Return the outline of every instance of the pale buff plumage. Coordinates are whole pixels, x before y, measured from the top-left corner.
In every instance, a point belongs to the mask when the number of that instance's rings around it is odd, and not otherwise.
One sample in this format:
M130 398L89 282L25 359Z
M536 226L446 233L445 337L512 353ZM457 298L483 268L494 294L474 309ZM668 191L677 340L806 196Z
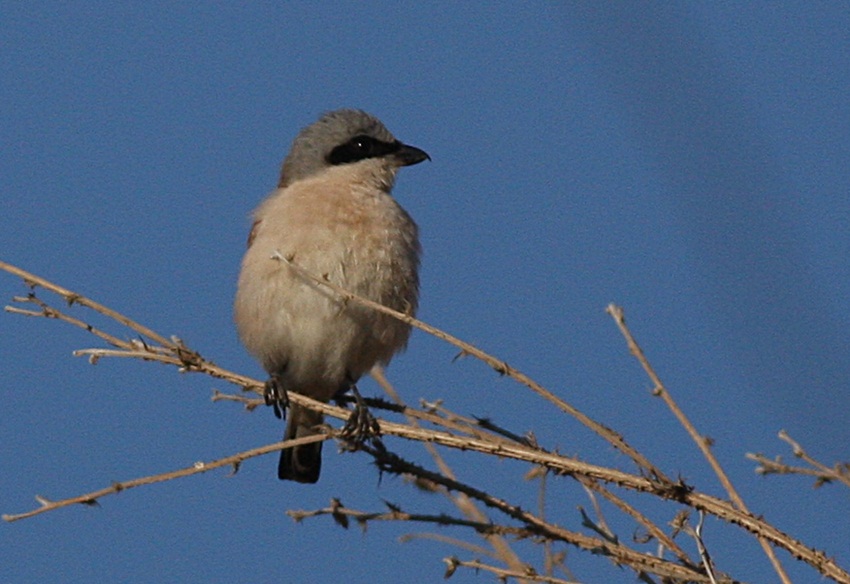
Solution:
M418 303L418 265L420 252L416 225L390 194L398 167L424 160L425 153L405 146L418 153L414 162L389 154L336 165L314 163L306 177L298 177L297 168L280 182L285 185L272 193L255 211L249 246L242 263L235 303L235 319L242 342L270 374L278 377L284 388L325 402L369 371L376 363L387 364L394 354L406 346L411 328L396 319L350 302L342 302L330 291L304 279L283 258L354 293L403 312L414 313ZM318 477L320 455L313 444L315 461L305 454L300 469L297 453L286 453L281 463L280 477L313 483ZM311 434L322 417L293 405L289 414L287 438ZM322 133L317 131L310 144L319 157L338 144L321 144ZM351 113L352 119L343 119L357 131L355 116L366 116L365 121L377 121L361 112L346 110L331 115ZM376 134L382 141L392 137L381 125ZM331 132L334 141L340 141L339 132Z

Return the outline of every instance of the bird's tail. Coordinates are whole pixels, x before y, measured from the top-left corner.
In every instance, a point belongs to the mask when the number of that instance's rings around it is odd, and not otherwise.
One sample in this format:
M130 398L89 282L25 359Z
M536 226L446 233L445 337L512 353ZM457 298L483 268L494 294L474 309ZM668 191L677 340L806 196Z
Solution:
M317 483L321 468L321 453L323 441L317 442L282 450L278 470L278 477L282 480L291 480L303 483ZM291 404L289 411L286 429L284 437L285 440L312 435L318 433L314 428L323 422L322 414Z

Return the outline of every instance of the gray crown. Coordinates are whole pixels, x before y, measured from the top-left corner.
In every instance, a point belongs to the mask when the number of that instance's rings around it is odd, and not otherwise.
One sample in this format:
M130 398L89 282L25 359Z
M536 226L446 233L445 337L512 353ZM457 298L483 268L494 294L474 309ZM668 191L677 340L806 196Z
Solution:
M289 153L283 163L279 185L282 188L294 182L308 177L330 166L326 158L333 149L359 135L369 136L382 142L391 143L397 140L377 118L361 110L341 109L324 114L314 123L301 130L293 142Z

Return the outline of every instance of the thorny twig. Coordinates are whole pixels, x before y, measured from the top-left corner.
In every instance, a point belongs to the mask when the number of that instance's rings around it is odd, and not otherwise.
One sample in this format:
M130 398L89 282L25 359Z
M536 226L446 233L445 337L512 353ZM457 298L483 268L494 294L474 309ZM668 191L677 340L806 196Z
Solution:
M355 302L389 314L459 347L464 353L482 360L501 374L509 376L549 400L563 411L573 415L635 461L643 474L638 475L590 464L543 449L534 440L517 442L517 437L488 422L470 421L445 410L406 408L404 413L445 430L425 428L383 420L379 421L381 434L524 461L548 470L556 475L581 477L592 484L598 481L676 501L738 525L788 551L836 581L850 583L850 576L823 553L807 547L741 508L699 492L680 481L673 482L614 431L594 421L505 363L462 341L409 316L370 302L290 264L299 274L336 292L346 302ZM0 268L21 277L34 290L26 297L16 298L16 302L33 305L35 310L7 306L7 311L24 315L59 319L86 330L115 348L82 350L76 353L94 359L115 356L127 356L174 365L183 371L201 372L237 385L244 390L262 394L262 383L226 370L203 358L176 338L169 339L110 309L1 261ZM551 537L590 550L604 549L621 563L638 571L639 578L646 579L647 574L706 581L703 574L695 573L693 563L679 557L686 565L677 564L633 550L621 544L617 545L558 527L508 502L446 476L411 467L402 472L418 475L450 491L461 492L521 523L521 529L534 531L538 537ZM194 474L229 464L236 469L242 460L284 448L290 443L275 443L264 447L188 468L116 484L106 489L59 502L51 502L39 497L42 508L12 518L16 519L76 503L91 504L100 497L145 484ZM58 294L69 303L84 306L113 319L136 333L139 339L127 341L95 328L48 305L35 295L34 289L39 286ZM339 419L347 419L350 411L292 394L293 402ZM257 400L217 392L213 399L241 401L250 409ZM617 506L640 523L644 523L641 515L621 504ZM380 456L398 457L393 452L383 451ZM382 467L389 472L393 465Z
M810 456L797 441L793 440L783 429L779 434L779 438L791 446L794 456L806 462L810 467L800 467L784 464L779 456L774 459L770 459L761 454L746 453L747 458L760 464L755 471L761 475L775 474L792 474L816 477L814 487L818 488L827 483L838 482L850 488L850 462L836 463L833 467L829 467Z

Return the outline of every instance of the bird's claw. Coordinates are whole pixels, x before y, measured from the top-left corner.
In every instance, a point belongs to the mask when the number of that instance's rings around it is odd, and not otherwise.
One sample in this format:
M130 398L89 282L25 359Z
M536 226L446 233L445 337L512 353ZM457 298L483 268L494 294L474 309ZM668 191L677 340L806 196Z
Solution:
M286 410L289 405L289 401L287 393L280 376L272 374L266 382L264 386L264 401L267 406L272 406L275 416L279 419L285 418Z
M366 405L356 388L353 385L351 389L355 399L355 407L341 431L341 436L348 441L355 447L369 440L375 441L379 439L380 433L380 427L378 421L372 414Z

